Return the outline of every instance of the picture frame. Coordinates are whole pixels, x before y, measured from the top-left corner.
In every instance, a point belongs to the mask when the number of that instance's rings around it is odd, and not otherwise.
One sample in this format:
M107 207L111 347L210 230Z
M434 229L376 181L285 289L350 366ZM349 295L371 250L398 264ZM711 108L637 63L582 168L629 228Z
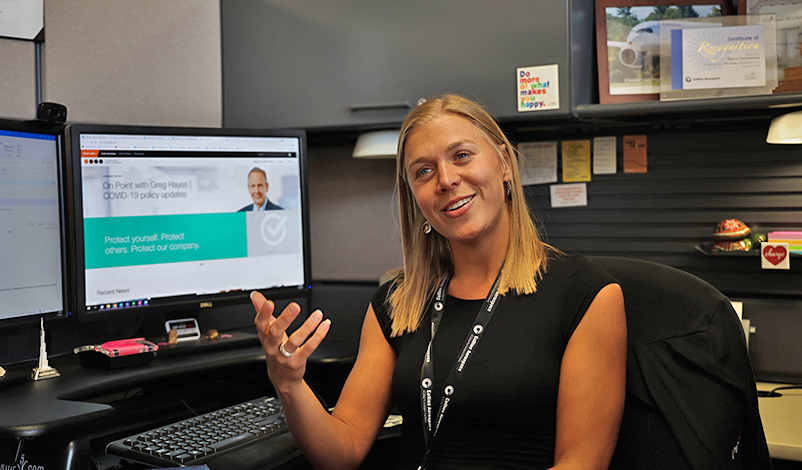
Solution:
M802 67L802 0L738 0L737 15L750 15L775 14L776 18L777 40L777 60L782 82L785 68Z
M798 5L802 6L802 0L738 0L737 13L739 15L749 15L760 14L760 10L765 7L773 7L789 5Z
M659 61L659 29L654 25L659 23L660 15L672 14L675 19L679 9L682 15L731 15L731 0L595 0L595 10L599 97L600 104L659 100L660 92ZM614 14L620 21L612 21L608 29L608 13Z

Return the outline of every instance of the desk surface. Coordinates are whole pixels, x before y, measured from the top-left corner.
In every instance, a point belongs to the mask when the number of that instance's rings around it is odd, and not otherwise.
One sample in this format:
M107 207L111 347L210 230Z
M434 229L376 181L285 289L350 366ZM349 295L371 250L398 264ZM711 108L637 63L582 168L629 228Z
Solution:
M759 406L761 417L771 457L786 460L802 461L802 389L779 390L782 396L778 397L759 397ZM758 382L757 387L758 391L770 391L785 384Z
M80 401L84 399L150 381L186 374L262 361L264 356L260 346L253 346L216 352L212 354L179 356L162 359L157 358L147 365L115 370L94 369L82 367L76 357L70 356L51 360L51 365L57 368L61 377L39 381L26 380L0 389L0 437L36 437L69 429L74 426L86 423L113 413L114 409L110 405Z

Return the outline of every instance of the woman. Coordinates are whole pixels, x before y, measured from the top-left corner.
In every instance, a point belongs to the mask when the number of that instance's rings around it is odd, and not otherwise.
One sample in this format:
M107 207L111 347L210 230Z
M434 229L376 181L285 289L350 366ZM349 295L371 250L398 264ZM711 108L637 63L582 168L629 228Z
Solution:
M622 293L615 280L580 257L566 257L540 241L524 200L514 149L492 118L479 105L456 95L446 95L426 102L411 112L402 127L397 161L404 267L393 281L379 288L366 312L357 360L332 414L327 414L303 380L306 360L327 334L330 323L317 310L288 338L286 329L301 311L297 304L290 304L277 319L272 316L274 305L256 292L252 297L258 313L256 323L267 359L269 376L274 385L296 442L315 469L357 468L370 449L390 409L396 404L403 414L400 468L607 468L615 446L624 401L626 332Z

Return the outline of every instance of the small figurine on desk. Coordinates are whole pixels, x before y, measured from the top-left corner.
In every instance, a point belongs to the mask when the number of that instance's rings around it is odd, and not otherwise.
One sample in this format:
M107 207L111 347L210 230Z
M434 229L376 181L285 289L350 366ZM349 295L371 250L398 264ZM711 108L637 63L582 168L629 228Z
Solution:
M45 339L45 333L43 319L42 317L40 320L40 351L38 367L34 368L31 375L32 379L36 381L50 378L59 377L60 375L56 369L49 366L47 357Z

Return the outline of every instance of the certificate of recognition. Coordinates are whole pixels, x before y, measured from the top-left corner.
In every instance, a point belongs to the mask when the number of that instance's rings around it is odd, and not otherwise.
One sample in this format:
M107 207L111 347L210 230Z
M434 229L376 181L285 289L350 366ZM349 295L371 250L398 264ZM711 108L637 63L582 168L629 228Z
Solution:
M678 29L671 31L671 89L676 90L692 90L766 86L766 54L764 25L751 25L707 28L701 29Z

